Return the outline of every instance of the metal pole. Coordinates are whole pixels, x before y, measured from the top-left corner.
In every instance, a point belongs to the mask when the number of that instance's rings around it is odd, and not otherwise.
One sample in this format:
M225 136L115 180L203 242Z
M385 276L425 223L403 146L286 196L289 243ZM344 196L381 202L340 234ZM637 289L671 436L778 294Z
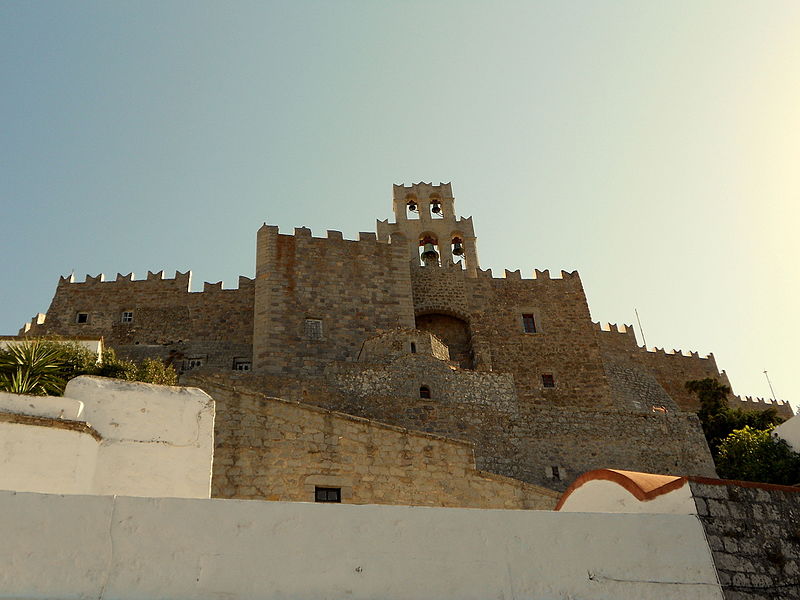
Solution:
M765 375L770 389L772 394L772 400L776 400L776 397L770 380L768 376L767 370L762 371Z
M640 330L641 336L642 334L643 345L646 350L647 346L644 332L641 323L638 312L639 311L635 308L634 308L637 320Z

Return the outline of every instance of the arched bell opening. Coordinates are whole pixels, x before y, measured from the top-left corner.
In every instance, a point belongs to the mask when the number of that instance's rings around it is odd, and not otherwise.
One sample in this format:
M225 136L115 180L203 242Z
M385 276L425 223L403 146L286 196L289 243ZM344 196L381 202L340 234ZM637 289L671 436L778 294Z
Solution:
M440 256L438 239L433 233L424 233L420 235L419 242L420 258L421 264L426 266L433 265L438 266Z
M444 211L442 201L439 195L435 194L430 196L430 200L429 209L431 218L436 219L440 219L444 218Z
M410 194L405 197L406 203L406 217L409 219L420 219L419 204L417 198L413 195Z
M416 329L426 331L434 334L448 346L451 360L457 362L462 369L474 369L474 363L471 330L467 321L452 315L441 313L424 313L416 316Z
M463 238L457 235L454 235L451 240L451 252L454 261L463 259L465 251Z

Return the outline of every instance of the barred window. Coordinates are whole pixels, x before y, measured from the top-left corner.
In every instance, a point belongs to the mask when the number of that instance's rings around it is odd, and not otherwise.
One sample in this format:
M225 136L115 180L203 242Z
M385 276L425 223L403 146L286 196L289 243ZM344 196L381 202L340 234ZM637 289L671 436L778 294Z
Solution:
M126 311L122 312L121 322L124 323L132 323L133 321L133 312L131 311Z
M323 336L322 319L305 319L305 327L304 329L306 338L312 340L321 340Z
M241 358L235 358L233 365L233 370L240 371L251 371L251 362L249 359Z
M341 488L315 487L315 502L337 503L341 503Z
M186 370L190 370L202 367L204 363L204 359L200 357L195 357L193 358L189 358L186 362Z

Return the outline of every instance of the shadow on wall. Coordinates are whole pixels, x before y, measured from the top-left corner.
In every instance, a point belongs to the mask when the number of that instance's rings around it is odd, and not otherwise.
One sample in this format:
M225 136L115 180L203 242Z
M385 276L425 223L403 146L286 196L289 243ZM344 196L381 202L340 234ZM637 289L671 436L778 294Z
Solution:
M466 321L450 315L439 313L429 313L416 316L416 329L431 332L441 339L449 348L451 360L457 361L460 367L466 369L474 369L471 335L469 325Z

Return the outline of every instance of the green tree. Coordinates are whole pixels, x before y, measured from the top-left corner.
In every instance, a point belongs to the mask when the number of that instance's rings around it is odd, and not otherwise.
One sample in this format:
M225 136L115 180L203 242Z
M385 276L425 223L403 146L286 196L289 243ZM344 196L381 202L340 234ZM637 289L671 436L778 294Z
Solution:
M145 359L139 363L118 358L112 348L103 352L103 361L98 361L97 354L74 342L55 340L40 340L36 339L12 345L0 351L0 391L40 395L62 395L68 380L84 374L166 385L176 385L177 375L173 367L155 359Z
M759 411L744 411L740 409L729 409L727 399L731 389L714 379L707 379L690 381L685 384L686 389L696 394L700 402L700 408L697 413L710 449L716 460L720 444L734 431L748 426L755 429L770 429L784 420L776 414L775 408Z
M771 434L771 429L756 429L749 426L734 431L721 442L716 460L718 474L724 478L788 485L792 485L800 482L800 454L793 451L786 441L774 438Z

